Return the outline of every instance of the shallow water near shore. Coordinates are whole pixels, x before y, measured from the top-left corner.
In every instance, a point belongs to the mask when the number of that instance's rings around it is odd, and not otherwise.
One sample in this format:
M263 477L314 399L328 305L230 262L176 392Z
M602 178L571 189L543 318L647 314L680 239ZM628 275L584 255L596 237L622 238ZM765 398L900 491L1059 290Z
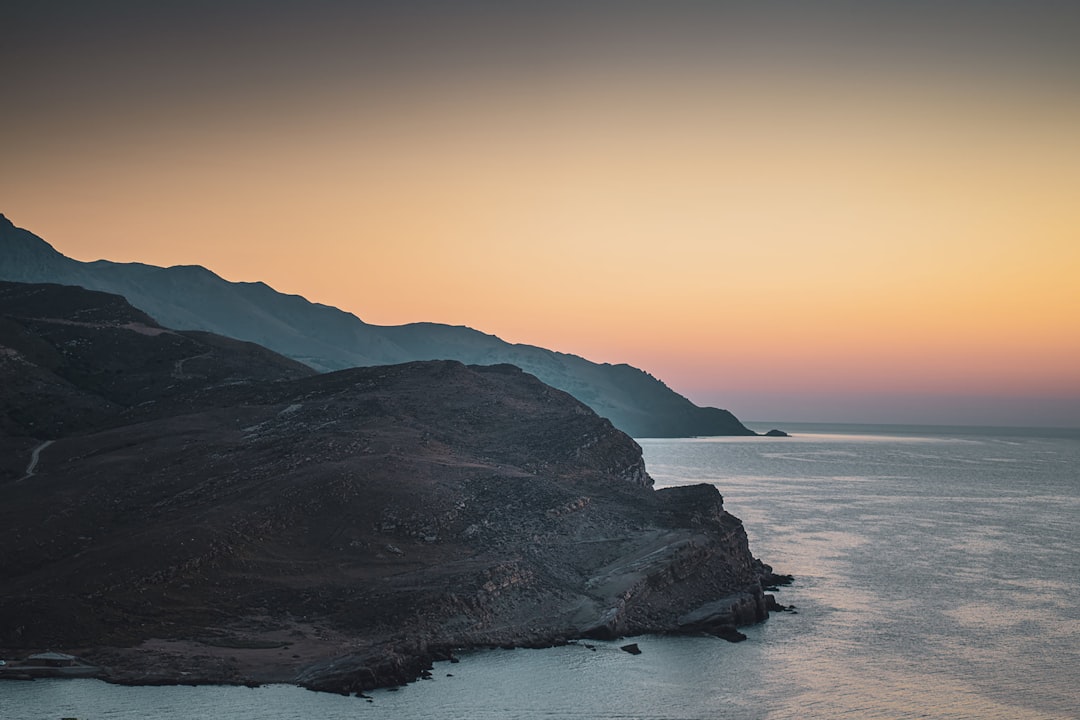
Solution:
M722 490L727 509L744 521L754 553L797 581L777 594L780 603L797 605L798 613L776 613L764 624L744 630L749 640L735 645L713 638L635 638L643 652L635 657L619 650L620 642L531 650L503 650L463 654L460 664L436 663L432 678L399 690L373 691L371 702L288 687L119 687L89 680L0 683L0 719L57 718L465 718L628 718L682 720L713 718L1074 718L1080 700L1080 508L1080 432L1055 430L834 426L786 426L793 438L725 438L639 441L657 486L712 481Z

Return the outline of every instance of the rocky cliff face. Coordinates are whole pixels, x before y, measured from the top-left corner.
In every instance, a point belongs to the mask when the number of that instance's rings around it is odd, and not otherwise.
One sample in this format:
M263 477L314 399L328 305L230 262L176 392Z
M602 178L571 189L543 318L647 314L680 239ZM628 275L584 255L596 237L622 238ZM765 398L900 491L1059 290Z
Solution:
M512 366L470 367L454 361L421 362L313 375L263 350L203 335L173 334L112 296L65 288L1 284L3 402L23 405L3 431L4 454L19 461L3 467L0 513L0 648L65 648L102 665L108 679L135 682L294 682L325 690L358 690L410 680L431 660L457 647L548 644L578 637L610 637L644 632L715 631L766 617L761 580L768 570L750 554L742 524L727 512L712 485L653 490L636 443L580 402ZM67 405L90 407L74 425L62 419Z
M702 435L754 435L727 410L698 407L651 375L629 365L597 364L577 356L528 345L507 343L494 336L466 328L424 322L390 327L371 325L340 309L312 303L298 296L279 293L263 283L230 283L201 266L159 267L137 263L81 262L63 256L41 239L0 215L0 280L68 284L118 294L172 329L206 331L259 344L322 371L424 360L453 359L468 364L512 364L569 393L634 437L672 437Z

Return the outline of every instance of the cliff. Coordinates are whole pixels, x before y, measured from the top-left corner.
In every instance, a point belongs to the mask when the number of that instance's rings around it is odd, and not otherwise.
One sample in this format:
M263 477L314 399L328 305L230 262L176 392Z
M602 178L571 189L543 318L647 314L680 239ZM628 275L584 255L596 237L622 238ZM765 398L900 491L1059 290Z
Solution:
M0 514L0 646L10 656L48 647L73 652L101 668L98 675L117 682L294 682L321 690L355 691L412 680L432 660L460 647L551 644L579 637L610 637L648 632L723 632L767 616L762 580L770 571L752 556L740 521L726 512L717 489L709 485L653 490L638 444L575 399L512 366L468 366L452 361L421 362L317 374L260 348L210 336L169 331L116 297L67 287L2 283L0 287L0 366L5 417Z
M452 359L468 364L512 364L578 399L634 437L663 437L755 434L726 410L697 406L651 375L628 364L595 364L581 357L528 345L507 343L497 337L465 327L426 323L392 326L375 326L339 309L310 302L299 296L279 293L263 283L229 282L200 266L159 267L137 263L80 262L64 256L34 234L16 227L0 214L0 280L73 285L118 294L165 325L178 330L201 330L259 344L322 371L424 360Z

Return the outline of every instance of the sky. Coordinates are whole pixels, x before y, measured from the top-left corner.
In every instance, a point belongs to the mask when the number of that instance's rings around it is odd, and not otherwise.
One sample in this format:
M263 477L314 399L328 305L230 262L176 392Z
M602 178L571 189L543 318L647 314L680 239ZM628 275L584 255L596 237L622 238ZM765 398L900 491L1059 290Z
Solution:
M203 265L231 281L261 281L383 325L422 321L467 325L504 338L645 369L699 404L723 406L745 420L1080 426L1080 42L1080 5L1066 0L955 0L568 2L407 1L65 2L7 0L0 9L0 212L76 259Z

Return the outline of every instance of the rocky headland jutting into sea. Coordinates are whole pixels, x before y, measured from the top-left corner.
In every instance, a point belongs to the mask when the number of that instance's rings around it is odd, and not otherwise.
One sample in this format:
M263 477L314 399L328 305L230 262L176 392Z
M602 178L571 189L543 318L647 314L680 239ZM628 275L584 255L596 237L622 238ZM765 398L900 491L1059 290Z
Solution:
M260 347L199 332L172 332L115 296L66 286L0 283L0 403L3 407L0 524L0 653L12 658L51 648L80 656L110 681L138 683L217 682L292 682L320 690L357 691L409 681L455 648L547 645L585 637L613 637L649 632L712 632L722 636L768 615L763 585L783 580L751 555L741 521L724 511L720 494L709 484L654 491L636 443L574 398L509 365L485 367L438 360L320 374Z

